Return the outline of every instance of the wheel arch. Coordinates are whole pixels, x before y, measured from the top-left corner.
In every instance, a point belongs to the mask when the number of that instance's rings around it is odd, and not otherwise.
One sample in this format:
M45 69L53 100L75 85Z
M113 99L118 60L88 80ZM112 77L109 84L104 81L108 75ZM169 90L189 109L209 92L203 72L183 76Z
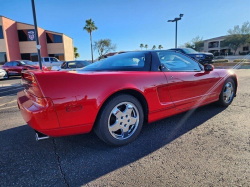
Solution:
M236 96L237 91L238 83L236 75L231 75L227 78L232 78L235 84L235 92L234 96Z
M114 97L120 94L126 94L130 95L134 97L139 101L142 106L144 114L144 123L147 123L148 121L148 111L149 111L148 107L148 103L146 99L143 94L139 91L134 89L122 89L124 90L120 90L108 96L105 100L101 105L101 106L98 111L94 124L94 126L96 122L99 117L100 114L103 109L108 102Z

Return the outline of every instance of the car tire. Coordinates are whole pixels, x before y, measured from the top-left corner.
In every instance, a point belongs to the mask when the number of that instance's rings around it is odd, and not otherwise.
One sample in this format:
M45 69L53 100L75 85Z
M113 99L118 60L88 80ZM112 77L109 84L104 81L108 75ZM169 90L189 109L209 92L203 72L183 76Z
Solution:
M9 74L6 70L6 75L7 75L6 79L9 79Z
M94 129L95 132L99 138L108 144L114 146L120 146L125 145L135 140L135 139L139 134L143 125L144 115L142 107L139 101L134 97L130 95L126 94L119 94L109 99L100 112L97 119Z
M228 78L224 83L220 94L219 97L219 99L217 103L220 106L225 107L229 106L232 102L234 98L235 94L235 83L233 79L232 78Z

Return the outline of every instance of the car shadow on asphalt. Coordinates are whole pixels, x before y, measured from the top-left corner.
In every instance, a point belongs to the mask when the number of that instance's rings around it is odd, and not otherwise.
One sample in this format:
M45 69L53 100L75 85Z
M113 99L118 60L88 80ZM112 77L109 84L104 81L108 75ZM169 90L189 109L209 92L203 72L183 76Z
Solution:
M187 117L188 112L180 114L149 124L145 124L138 138L133 142L122 147L113 147L106 144L99 140L96 135L92 132L88 134L57 138L53 138L37 142L35 142L34 133L32 129L26 125L6 130L0 132L1 150L0 148L1 156L0 160L2 168L0 174L6 176L4 184L8 184L8 180L13 184L17 183L25 185L50 185L54 184L58 185L64 181L64 184L67 183L71 186L80 186L85 184L109 173L122 167L132 163L146 156L163 147L184 134L190 132L197 127L226 109L211 104L199 108L194 111L191 116Z
M11 84L7 86L0 86L0 97L2 97L12 95L16 95L19 91L23 90L23 86L18 83L16 84Z

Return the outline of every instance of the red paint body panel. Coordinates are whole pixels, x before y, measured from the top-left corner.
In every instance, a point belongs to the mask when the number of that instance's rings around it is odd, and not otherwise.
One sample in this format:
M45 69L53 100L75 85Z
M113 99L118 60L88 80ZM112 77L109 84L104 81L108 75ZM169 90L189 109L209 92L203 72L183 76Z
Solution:
M138 72L134 71L100 72L71 72L63 71L59 72L51 71L44 72L40 71L33 72L37 85L41 90L43 97L48 99L49 103L46 107L40 109L35 107L36 105L33 101L29 101L28 93L29 89L25 92L19 92L18 97L18 102L23 116L26 122L33 128L45 134L52 136L63 136L75 134L88 133L92 129L98 113L106 100L112 95L120 91L129 89L136 91L144 96L148 106L148 123L152 122L199 106L213 102L219 99L220 91L225 79L220 77L224 74L230 74L225 70L215 70L210 72L159 72Z

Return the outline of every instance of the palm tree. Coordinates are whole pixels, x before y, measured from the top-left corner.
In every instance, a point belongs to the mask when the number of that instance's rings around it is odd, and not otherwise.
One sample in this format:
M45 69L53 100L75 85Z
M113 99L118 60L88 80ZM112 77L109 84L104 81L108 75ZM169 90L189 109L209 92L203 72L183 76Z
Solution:
M155 44L154 46L153 44L152 50L155 50L156 48Z
M141 51L144 46L141 42L140 47L141 49Z
M147 51L148 45L146 43L144 47L146 48Z
M92 64L93 62L93 56L92 41L92 32L98 29L95 25L94 21L91 20L93 19L88 19L87 21L86 19L86 24L83 29L84 30L85 30L90 34L91 48Z
M158 48L159 49L161 50L163 47L162 45L159 45Z
M78 52L77 53L78 48L76 47L74 47L74 56L76 60L79 56L80 56Z

